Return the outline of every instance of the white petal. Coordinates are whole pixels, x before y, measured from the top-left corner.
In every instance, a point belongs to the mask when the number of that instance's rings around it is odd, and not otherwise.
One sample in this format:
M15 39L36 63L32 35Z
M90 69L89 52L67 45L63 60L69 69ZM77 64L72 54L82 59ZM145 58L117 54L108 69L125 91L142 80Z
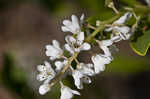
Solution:
M54 56L52 57L56 56L57 53L58 55L59 51L60 50L58 50L52 46L51 45L47 45L46 47L47 51L46 49L46 55L49 56Z
M112 57L104 55L98 54L96 55L91 57L92 61L94 64L94 68L96 73L99 73L100 71L104 71L105 67L105 64L109 64L112 60Z
M69 20L64 20L63 23L65 26L70 27L72 24L73 23Z
M57 58L52 56L51 56L49 59L52 61L53 61ZM48 56L48 55L47 54L47 56Z
M117 26L113 28L115 29L119 32L121 32L125 34L129 32L130 30L130 28L126 26L119 27Z
M85 15L83 13L80 18L80 23L83 24Z
M78 69L85 75L92 76L95 74L93 68L93 64L88 64L80 63L80 67L82 68Z
M49 90L50 92L50 89L49 84L45 84L41 85L39 89L39 93L42 95L46 94Z
M72 16L72 23L74 27L75 31L76 32L80 32L80 28L77 16L73 15Z
M59 42L57 40L53 40L52 42L53 46L57 48L57 49L61 49L60 46Z
M101 49L105 52L103 53L107 56L111 56L111 53L108 47L106 46L101 46Z
M106 27L104 31L106 32L109 32L113 30L113 28L111 27L107 28Z
M38 65L37 68L38 71L43 72L41 71L46 71L46 67L42 65Z
M100 46L109 46L113 44L113 41L111 40L103 40L101 41L100 42Z
M81 45L84 39L84 32L81 32L77 34L77 41L81 42L80 43Z
M38 74L36 79L39 81L43 81L43 80L47 79L47 75L46 72L40 72L42 73Z
M61 29L63 32L69 32L71 30L65 26L62 26Z
M77 95L81 95L79 94L81 93L75 90L71 90L73 94Z
M52 50L48 50L45 52L46 56L50 56L54 57L55 54L54 54Z
M125 22L126 21L133 15L129 12L128 12L126 13L116 21L115 20L114 24L124 24Z
M87 64L88 69L89 68L93 68L93 64L89 64L91 63Z
M122 40L122 38L118 35L110 38L112 39L111 40L114 42L118 42Z
M92 59L91 57L93 64L94 62L94 67L96 75L97 74L101 72L99 71L103 71L105 69L105 65L99 62L101 62L101 60L100 60L98 55L94 56L92 56Z
M66 50L70 52L72 54L74 54L74 50L71 48L69 44L65 44L64 46Z
M51 64L49 62L45 61L44 62L45 66L49 68L51 68Z
M83 89L83 85L81 79L84 75L79 71L78 70L74 70L73 74L72 75L74 79L75 86L79 89Z
M64 64L62 63L64 62L58 61L55 62L56 70L56 71L60 71L62 68Z
M45 65L47 68L47 72L50 73L49 77L53 78L55 76L55 72L51 66L51 64L49 62L45 61L44 60Z
M90 50L91 49L91 45L88 43L83 43L80 48L80 50Z
M53 58L51 59L59 58L61 58L59 57L63 54L63 50L60 48L56 48L59 46L57 45L53 46L51 45L47 45L46 48L47 49L45 53L46 53L46 56L49 56ZM54 42L53 41L53 43L54 43ZM55 41L55 43L56 43L56 42Z
M71 21L67 20L64 20L63 23L69 30L70 32L75 33L75 28Z
M101 65L95 65L95 72L96 74L100 73L100 72L105 70L105 65L103 64L99 64Z
M130 37L129 32L130 34L130 28L126 26L122 26L124 27L115 27L115 29L119 32L121 32L119 34L123 40L128 40Z
M44 47L48 50L49 49L53 49L53 46L51 45L47 45Z
M70 88L62 84L61 85L61 95L60 99L71 99L72 98L74 94L79 95L81 94L77 91L75 90L73 90Z
M77 42L75 41L77 40L73 37L69 35L68 34L65 38L65 41L69 44Z

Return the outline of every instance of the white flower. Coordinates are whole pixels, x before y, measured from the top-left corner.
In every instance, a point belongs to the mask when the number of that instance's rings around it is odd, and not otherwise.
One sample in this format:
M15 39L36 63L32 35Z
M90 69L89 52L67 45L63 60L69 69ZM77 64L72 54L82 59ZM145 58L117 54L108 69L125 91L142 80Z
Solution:
M131 32L129 27L125 26L121 26L123 27L115 27L114 29L120 33L118 35L124 40L128 40L132 34L132 32Z
M130 38L133 33L132 33L130 28L128 26L124 26L118 27L120 26L117 26L113 27L113 34L111 36L111 40L114 42L119 42L121 40L126 40L130 39Z
M39 93L42 95L46 94L49 90L50 92L50 88L49 84L44 84L40 86L39 89Z
M92 47L91 46L89 43L83 42L84 38L84 32L80 32L77 36L76 40L74 37L70 36L66 36L65 39L67 43L68 44L64 44L66 45L64 46L66 50L70 52L72 54L74 54L74 52L79 52L83 50L88 50Z
M64 85L63 84L61 81L61 95L60 99L71 99L75 93L75 95L80 95L80 93L78 91L74 90L73 90L70 88Z
M130 17L131 19L132 14L129 12L127 13L126 13L116 21L115 21L111 27L105 29L106 32L108 32L112 31L114 33L111 35L111 39L115 42L119 42L121 40L127 40L131 37L132 33L130 28L127 26L120 26L118 25L123 25Z
M52 43L52 45L47 45L46 48L46 55L51 57L49 58L52 60L53 60L57 58L61 58L61 57L63 53L63 51L60 47L60 45L58 41L57 40L53 40Z
M66 60L62 61L64 62L58 61L55 62L56 70L56 71L60 71L64 66L68 64L68 61Z
M70 32L74 34L76 34L80 32L81 32L81 30L80 26L83 22L84 18L84 14L83 13L80 19L80 24L78 19L77 16L73 15L71 17L72 21L68 20L64 20L63 23L64 26L61 27L62 31L65 32Z
M45 61L45 63L44 61L45 65L39 65L37 66L37 70L40 72L37 76L37 80L42 81L46 80L45 81L44 83L48 83L49 81L55 77L55 72L49 63Z
M93 69L94 68L93 64L87 64L82 63L78 64L80 65L78 69L78 70L84 74L84 75L93 76L95 73Z
M110 39L111 40L107 40L97 41L99 45L99 47L103 50L105 55L107 56L111 56L111 53L108 47L109 45L110 47L113 43L114 42Z
M105 69L105 64L109 64L112 60L112 57L106 55L98 54L96 55L91 57L92 61L94 64L95 73L98 74L96 73L100 73L100 71L104 71Z
M87 76L82 73L82 72L78 70L74 70L72 74L72 75L74 79L75 86L79 89L83 89L83 82L86 83L91 83L91 79Z

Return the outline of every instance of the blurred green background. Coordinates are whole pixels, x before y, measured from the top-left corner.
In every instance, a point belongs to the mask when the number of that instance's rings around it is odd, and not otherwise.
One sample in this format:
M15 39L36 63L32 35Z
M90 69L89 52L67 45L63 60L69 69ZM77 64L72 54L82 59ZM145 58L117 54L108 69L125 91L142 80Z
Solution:
M45 56L45 45L50 44L52 39L56 39L63 43L64 43L64 37L67 33L61 32L60 28L62 24L62 20L68 18L73 14L80 15L85 12L86 17L93 15L97 16L98 19L108 18L112 16L112 11L105 7L105 0L0 0L0 99L59 99L60 94L59 85L57 85L47 94L41 97L38 93L38 88L40 84L36 79L37 72L35 67L39 64L43 64L41 63L49 58ZM116 54L114 54L114 61L106 67L106 71L92 78L92 84L88 85L84 85L84 89L81 92L82 96L75 96L74 99L150 99L149 91L150 87L150 54L149 50L146 56L139 56L133 52L128 43L128 41L123 41L116 45L121 50ZM118 9L123 5L132 6L138 2L146 6L145 0L114 0L115 4ZM65 80L65 83L72 88L76 87L71 85L73 85L72 77L70 77ZM81 54L81 61L84 57Z

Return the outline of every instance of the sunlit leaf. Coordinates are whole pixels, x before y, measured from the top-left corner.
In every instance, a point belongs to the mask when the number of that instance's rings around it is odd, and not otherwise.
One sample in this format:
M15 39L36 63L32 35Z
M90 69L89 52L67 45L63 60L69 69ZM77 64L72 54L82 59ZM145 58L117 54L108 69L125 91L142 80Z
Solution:
M130 44L132 49L138 54L142 56L145 56L149 47L150 47L150 30L146 31L142 34L144 35L142 35L137 38L138 39L132 40Z

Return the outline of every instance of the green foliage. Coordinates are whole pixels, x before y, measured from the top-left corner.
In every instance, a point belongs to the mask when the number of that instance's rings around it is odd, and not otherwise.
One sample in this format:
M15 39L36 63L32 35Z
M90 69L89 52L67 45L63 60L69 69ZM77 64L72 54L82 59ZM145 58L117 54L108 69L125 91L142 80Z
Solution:
M105 0L77 0L78 4L82 6L80 7L87 8L85 9L93 12L91 13L99 13L106 12L107 8L105 6Z
M131 56L123 55L119 56L121 55L118 55L114 57L114 61L106 67L106 72L118 73L121 74L125 75L134 74L146 71L150 69L150 66L149 59L144 58L144 59L139 58L135 57L137 58Z
M100 21L104 21L109 19L113 17L114 15L115 17L115 13L114 13L110 10L103 13L104 14L100 14L90 17L87 21L92 25L96 25L96 21L99 20Z
M133 5L138 4L137 0L122 0L120 1L128 5L129 6L135 6Z
M137 38L133 40L132 40L130 44L132 49L138 54L142 56L145 56L148 49L150 45L150 30L143 32L143 34Z

